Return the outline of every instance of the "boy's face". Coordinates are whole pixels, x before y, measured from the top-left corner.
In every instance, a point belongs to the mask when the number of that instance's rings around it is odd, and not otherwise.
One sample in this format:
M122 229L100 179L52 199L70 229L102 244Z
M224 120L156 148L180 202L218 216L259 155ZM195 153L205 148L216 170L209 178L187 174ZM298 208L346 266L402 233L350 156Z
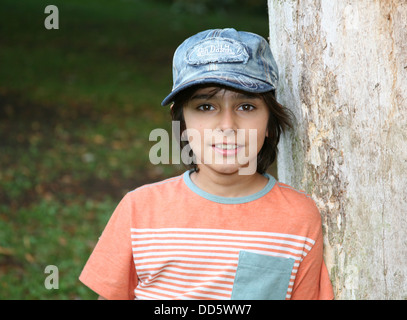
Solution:
M257 155L262 147L266 136L269 113L268 107L260 96L254 94L214 87L208 87L197 90L185 105L183 110L186 127L186 133L190 145L193 151L200 169L204 166L220 173L230 174L238 172L242 174L254 174L256 170Z

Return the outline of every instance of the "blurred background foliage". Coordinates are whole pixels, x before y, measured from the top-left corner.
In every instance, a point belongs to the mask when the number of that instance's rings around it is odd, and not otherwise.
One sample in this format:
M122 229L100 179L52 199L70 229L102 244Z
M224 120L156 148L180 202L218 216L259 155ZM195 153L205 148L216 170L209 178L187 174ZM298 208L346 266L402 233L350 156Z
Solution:
M148 158L149 149L157 142L149 142L149 133L156 128L171 129L169 110L159 105L172 86L171 63L173 52L184 39L204 29L231 27L268 36L267 0L208 0L198 1L176 0L56 0L51 3L59 8L59 30L48 30L44 27L45 7L50 3L40 0L2 0L0 15L0 299L93 299L97 296L79 282L78 277L112 212L125 193L143 184L166 178L184 171L184 167L171 165L152 165ZM56 265L59 270L59 290L47 290L44 286L46 265Z
M158 0L160 1L172 5L172 9L182 13L191 13L201 15L206 14L210 14L216 11L224 13L231 12L238 12L238 11L247 13L264 15L264 10L266 6L266 1L262 0L203 0L199 1L185 0Z

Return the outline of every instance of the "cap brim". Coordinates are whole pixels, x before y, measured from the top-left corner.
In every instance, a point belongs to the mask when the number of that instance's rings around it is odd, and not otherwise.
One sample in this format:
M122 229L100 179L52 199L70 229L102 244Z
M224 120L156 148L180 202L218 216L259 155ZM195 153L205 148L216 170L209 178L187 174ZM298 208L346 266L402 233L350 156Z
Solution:
M272 85L260 80L251 78L245 75L240 74L236 75L228 75L227 79L225 78L224 73L220 76L216 77L212 72L211 77L206 77L194 79L186 82L178 86L162 101L161 105L165 106L173 102L175 97L182 91L193 86L200 85L209 84L220 85L233 88L235 89L253 93L263 93L271 91L277 89Z

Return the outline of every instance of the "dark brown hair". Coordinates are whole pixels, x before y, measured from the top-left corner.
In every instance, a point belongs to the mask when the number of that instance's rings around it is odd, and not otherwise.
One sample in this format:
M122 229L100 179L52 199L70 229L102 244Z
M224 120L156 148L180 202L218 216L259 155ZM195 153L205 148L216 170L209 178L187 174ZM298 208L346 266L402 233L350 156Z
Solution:
M257 156L257 172L261 174L265 173L269 166L275 161L278 150L277 146L279 142L281 134L287 130L293 128L294 116L291 111L277 102L275 98L275 91L268 91L270 92L255 94L264 100L269 110L269 116L267 128L268 130L268 136L266 137L263 145ZM197 90L207 87L212 85L198 85L186 89L178 94L174 99L174 103L171 109L172 121L180 121L180 134L186 129L186 126L183 114L183 107L189 100ZM224 89L239 91L235 89L216 85L216 90L214 90L213 95ZM181 150L189 143L186 141L181 141L180 137L177 137ZM198 169L196 164L192 163L191 165L187 165L188 168Z

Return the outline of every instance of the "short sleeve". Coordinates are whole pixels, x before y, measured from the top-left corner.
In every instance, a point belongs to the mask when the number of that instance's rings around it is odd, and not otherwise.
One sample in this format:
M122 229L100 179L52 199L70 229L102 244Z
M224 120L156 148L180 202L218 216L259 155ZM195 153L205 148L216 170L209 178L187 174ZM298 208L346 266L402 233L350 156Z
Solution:
M320 227L316 241L311 250L301 263L296 277L291 298L294 300L331 300L334 298L332 285L330 281L327 269L323 259L323 247L322 228Z
M102 234L97 244L80 275L79 280L102 297L111 300L127 300L134 299L134 290L137 284L137 277L134 263L132 255L131 240L131 203L126 195L119 204L111 217Z

